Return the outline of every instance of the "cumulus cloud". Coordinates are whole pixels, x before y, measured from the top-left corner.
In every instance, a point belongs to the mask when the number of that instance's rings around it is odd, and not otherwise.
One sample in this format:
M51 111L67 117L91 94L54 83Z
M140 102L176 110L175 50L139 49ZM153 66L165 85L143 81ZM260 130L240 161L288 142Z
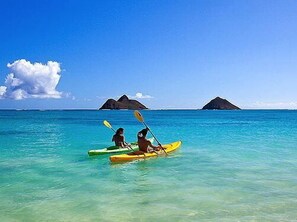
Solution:
M0 86L0 100L2 98L6 91L6 88L8 88L4 86Z
M149 99L154 98L152 96L148 95L144 95L143 93L139 92L137 92L135 96L128 96L129 98L136 99Z
M0 98L6 98L18 100L29 98L61 98L63 93L56 90L58 84L61 76L60 73L61 71L59 62L49 61L48 60L47 64L37 63L32 63L23 59L7 64L7 66L11 73L8 74L5 80L5 86L0 86Z
M297 109L297 102L257 102L253 104L252 103L251 108L266 109Z

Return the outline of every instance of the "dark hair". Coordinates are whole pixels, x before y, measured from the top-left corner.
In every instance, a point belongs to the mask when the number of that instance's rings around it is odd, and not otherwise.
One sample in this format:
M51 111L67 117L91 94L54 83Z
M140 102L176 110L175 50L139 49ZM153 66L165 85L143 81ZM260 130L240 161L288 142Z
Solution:
M145 138L147 134L148 130L149 129L141 129L143 130L139 131L137 135L138 139L143 138Z
M123 128L118 128L116 132L116 135L120 135L120 132L124 130Z

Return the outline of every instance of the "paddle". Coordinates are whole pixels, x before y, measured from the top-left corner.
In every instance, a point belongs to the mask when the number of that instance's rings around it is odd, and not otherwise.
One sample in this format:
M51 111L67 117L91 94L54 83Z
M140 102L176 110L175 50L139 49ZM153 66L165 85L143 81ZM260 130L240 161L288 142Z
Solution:
M111 129L115 132L116 132L112 127L110 123L106 120L104 120L103 123L106 127Z
M109 128L115 132L116 132L111 125L107 120L104 120L103 123L107 128ZM127 147L130 149L131 149L132 152L134 152L133 148L128 144L127 143Z
M139 111L135 110L134 113L134 115L138 121L143 123L144 125L149 131L155 139L160 147L161 147L165 154L168 155L167 153L158 140L150 129L145 122L143 117Z

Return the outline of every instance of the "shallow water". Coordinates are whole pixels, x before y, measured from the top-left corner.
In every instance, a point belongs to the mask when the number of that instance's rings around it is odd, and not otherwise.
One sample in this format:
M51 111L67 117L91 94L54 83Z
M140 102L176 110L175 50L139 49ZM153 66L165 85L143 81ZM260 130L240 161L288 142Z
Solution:
M251 111L202 111L196 110L172 111L142 111L146 121L162 143L168 143L177 140L183 140L181 149L165 158L158 158L124 164L110 164L107 156L89 157L86 152L90 149L100 148L111 145L112 132L101 123L106 118L115 128L124 127L127 141L135 141L137 132L143 127L134 117L132 111L0 111L0 170L1 174L0 187L0 221L154 221L295 221L297 216L297 111Z

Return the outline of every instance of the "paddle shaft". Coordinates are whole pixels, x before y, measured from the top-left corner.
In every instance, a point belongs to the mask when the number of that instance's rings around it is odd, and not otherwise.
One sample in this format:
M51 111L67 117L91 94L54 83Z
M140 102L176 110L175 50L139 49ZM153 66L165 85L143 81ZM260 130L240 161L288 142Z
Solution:
M162 149L166 155L168 155L164 148L163 148L161 144L150 129L144 121L143 122L144 126L146 127L155 139L158 144Z

